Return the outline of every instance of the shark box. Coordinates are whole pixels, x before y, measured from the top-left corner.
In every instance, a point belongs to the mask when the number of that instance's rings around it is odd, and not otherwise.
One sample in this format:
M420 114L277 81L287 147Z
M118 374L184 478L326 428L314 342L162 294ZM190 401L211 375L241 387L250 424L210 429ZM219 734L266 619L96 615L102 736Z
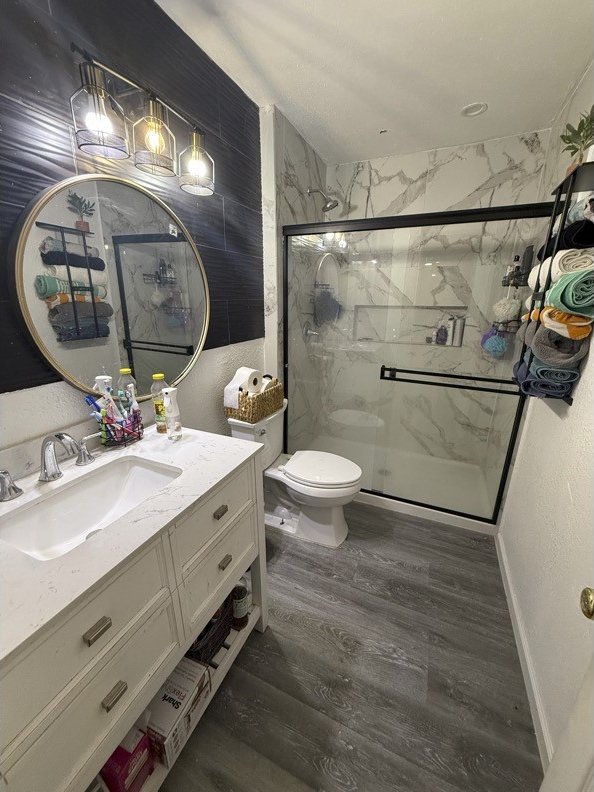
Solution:
M211 691L211 680L208 666L184 657L168 678L148 707L150 711L150 718L147 730L154 757L162 764L170 768L182 749L187 737L201 714Z

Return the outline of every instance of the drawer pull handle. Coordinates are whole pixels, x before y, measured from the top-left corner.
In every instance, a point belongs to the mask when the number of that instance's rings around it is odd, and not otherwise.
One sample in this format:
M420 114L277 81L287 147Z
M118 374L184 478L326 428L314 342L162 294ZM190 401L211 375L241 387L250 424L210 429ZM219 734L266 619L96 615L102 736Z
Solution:
M103 700L102 699L101 706L107 713L114 707L128 689L128 685L125 681L120 680L116 684Z
M216 520L220 520L228 511L228 504L224 504L217 508L213 514L213 518Z
M232 555L230 554L226 554L222 560L220 561L218 566L220 570L225 570L232 560Z
M92 646L112 625L112 621L111 618L105 616L100 619L88 630L82 636L83 640L88 647Z

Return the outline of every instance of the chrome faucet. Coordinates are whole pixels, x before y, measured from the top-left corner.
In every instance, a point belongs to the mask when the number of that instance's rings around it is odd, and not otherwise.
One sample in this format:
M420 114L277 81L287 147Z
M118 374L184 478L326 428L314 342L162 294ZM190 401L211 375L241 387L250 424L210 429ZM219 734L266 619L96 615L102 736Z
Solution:
M55 443L58 442L63 446L69 456L77 455L76 465L85 465L90 463L94 460L94 456L89 452L86 446L86 437L79 443L73 438L69 434L60 432L44 438L41 448L41 467L39 481L44 482L55 481L63 475L56 457Z
M12 500L23 494L23 490L15 484L8 470L0 470L0 502L4 502Z

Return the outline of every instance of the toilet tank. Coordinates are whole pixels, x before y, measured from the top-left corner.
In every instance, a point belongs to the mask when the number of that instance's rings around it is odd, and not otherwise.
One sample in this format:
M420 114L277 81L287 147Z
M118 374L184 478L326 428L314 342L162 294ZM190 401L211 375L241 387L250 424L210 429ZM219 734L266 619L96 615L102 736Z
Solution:
M285 399L281 410L256 423L250 423L231 418L227 419L231 429L232 436L239 439L249 440L263 444L264 448L259 457L262 470L270 466L281 453L283 445L283 425L284 415L287 405L287 400Z

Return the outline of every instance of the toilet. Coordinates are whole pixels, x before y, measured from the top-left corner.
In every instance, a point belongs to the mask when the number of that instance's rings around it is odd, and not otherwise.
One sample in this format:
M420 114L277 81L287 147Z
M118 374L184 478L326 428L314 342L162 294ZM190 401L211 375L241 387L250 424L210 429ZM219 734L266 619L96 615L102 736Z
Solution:
M285 398L282 409L272 415L254 424L231 418L227 419L231 429L232 436L261 443L265 446L259 457L264 475L265 513L266 525L292 534L304 540L331 547L337 547L346 539L348 528L342 508L352 501L360 489L362 470L357 464L341 456L324 452L309 450L298 451L291 455L281 453L283 436L283 415L288 402Z

